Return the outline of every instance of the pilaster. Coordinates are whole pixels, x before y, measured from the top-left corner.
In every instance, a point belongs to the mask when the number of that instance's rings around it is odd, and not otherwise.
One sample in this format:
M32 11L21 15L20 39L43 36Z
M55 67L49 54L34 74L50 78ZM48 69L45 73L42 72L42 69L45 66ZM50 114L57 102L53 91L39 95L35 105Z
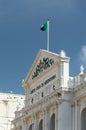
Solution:
M56 103L55 114L55 130L58 130L58 105Z
M71 119L71 114L72 116L71 110L71 106L70 102L66 101L61 101L63 102L59 103L58 108L58 130L71 130L72 127L71 122L72 122Z
M45 110L45 113L44 118L45 116L44 121L45 126L44 124L44 130L49 130L49 112L46 108Z
M61 50L60 55L60 72L61 84L60 82L61 86L62 87L68 87L69 71L69 57L66 57L66 55L65 51Z
M75 130L81 130L81 123L80 118L81 120L80 111L80 106L78 101L75 101Z

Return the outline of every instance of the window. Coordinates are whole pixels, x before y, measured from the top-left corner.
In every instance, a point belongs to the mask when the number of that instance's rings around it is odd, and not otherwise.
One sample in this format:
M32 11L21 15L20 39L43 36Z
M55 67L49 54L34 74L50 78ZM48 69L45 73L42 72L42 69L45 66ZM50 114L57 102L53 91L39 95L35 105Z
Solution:
M44 95L43 91L41 96L43 97Z
M53 85L53 90L55 90L55 85Z

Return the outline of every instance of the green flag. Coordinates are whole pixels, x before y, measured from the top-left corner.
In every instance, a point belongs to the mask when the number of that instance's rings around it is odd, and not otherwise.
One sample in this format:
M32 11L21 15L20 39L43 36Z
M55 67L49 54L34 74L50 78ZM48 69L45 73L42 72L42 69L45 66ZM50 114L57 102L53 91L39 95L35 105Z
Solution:
M49 20L47 20L47 22L43 24L40 28L40 30L45 31L47 30L47 49L49 52Z
M43 24L40 29L43 31L47 30L48 29L48 25L47 22Z

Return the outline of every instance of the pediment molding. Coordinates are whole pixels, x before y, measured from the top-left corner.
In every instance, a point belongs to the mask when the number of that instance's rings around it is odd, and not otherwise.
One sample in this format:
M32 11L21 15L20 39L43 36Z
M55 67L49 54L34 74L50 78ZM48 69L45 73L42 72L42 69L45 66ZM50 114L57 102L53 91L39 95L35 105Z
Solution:
M32 65L32 66L26 77L24 81L24 83L27 83L34 82L36 78L37 81L37 77L38 79L41 74L41 76L46 73L51 69L56 66L53 65L59 64L60 60L60 58L58 54L52 53L44 50L40 50Z

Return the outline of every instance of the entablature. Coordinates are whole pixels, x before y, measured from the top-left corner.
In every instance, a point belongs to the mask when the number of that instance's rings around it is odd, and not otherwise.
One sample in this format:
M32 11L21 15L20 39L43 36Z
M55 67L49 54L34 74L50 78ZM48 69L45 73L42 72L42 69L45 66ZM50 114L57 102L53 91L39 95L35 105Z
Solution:
M75 88L74 89L74 99L72 100L78 100L83 97L86 96L86 82L83 83L79 85Z
M34 113L38 113L39 111L45 110L45 108L51 107L50 106L53 106L54 104L56 104L56 103L58 104L59 103L59 97L61 99L61 93L59 92L60 91L60 89L58 90L58 92L57 91L54 91L52 94L43 98L44 98L37 102L38 102L30 106L25 107L23 111L24 113L27 113L25 114L26 116L24 116L24 118L33 115ZM28 113L28 114L27 114Z

